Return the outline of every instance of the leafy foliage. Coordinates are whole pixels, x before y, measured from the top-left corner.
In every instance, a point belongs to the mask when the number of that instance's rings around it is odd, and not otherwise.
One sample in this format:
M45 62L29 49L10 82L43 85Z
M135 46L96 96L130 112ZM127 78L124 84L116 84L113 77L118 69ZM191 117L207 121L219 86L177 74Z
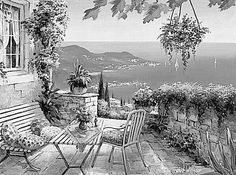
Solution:
M169 122L168 116L166 115L153 115L149 114L146 122L144 123L148 126L146 127L152 129L160 134L161 133L168 128L167 127L167 126Z
M148 107L152 105L154 106L158 105L159 111L164 109L164 114L168 114L172 107L177 108L183 111L188 112L192 108L196 110L198 117L200 122L205 120L203 113L204 114L209 111L214 111L218 118L219 126L221 126L221 123L230 115L235 114L236 104L236 89L231 85L227 86L211 84L205 87L202 86L196 83L176 83L172 84L165 84L156 90L148 92L148 90L141 89L136 92L133 99L136 106Z
M151 2L147 0L116 0L111 0L113 1L109 1L113 4L112 10L112 14L113 18L117 13L118 15L118 19L122 19L120 18L126 19L128 15L128 12L132 12L137 11L140 15L143 11L146 15L144 19L142 23L146 23L152 21L161 17L161 12L167 13L169 11L179 7L184 3L188 1L189 0L166 0L166 3ZM96 19L98 16L99 10L100 8L105 6L108 4L108 0L94 0L94 7L89 9L84 12L85 14L83 19L87 19L91 18ZM221 10L225 10L233 6L235 6L235 2L236 0L209 0L209 7L211 7L217 5Z
M144 89L142 88L135 92L134 95L133 99L134 103L137 107L147 107L153 104L151 102L151 97L153 93L153 92L149 87L145 87Z
M204 27L200 27L196 21L186 15L188 14L184 15L181 21L179 21L179 17L177 16L176 16L172 19L168 19L169 22L167 23L161 27L161 32L162 32L159 36L161 45L165 51L170 57L170 61L172 58L172 52L174 51L181 54L182 59L184 67L185 68L187 67L187 63L190 58L191 54L195 55L196 51L196 47L201 43L205 35L205 34L209 32L208 28Z
M155 3L149 6L147 11L145 15L147 16L143 19L143 22L144 24L154 20L155 19L157 19L161 17L161 14L162 12L166 14L169 10L168 6L165 4L159 3Z
M112 17L114 17L118 12L122 13L124 10L126 3L126 1L124 0L114 0L110 3L113 4L112 8L111 9L112 13Z
M98 117L102 117L107 118L108 115L109 117L110 113L110 109L107 102L103 99L99 99L101 100L98 100L98 107L97 111Z
M45 89L43 90L41 95L40 96L39 103L41 108L44 113L44 114L49 121L50 122L55 122L55 120L60 120L61 118L61 113L59 112L59 108L60 108L62 104L58 101L58 98L61 96L57 93L59 89L54 89L54 85L52 85L49 89Z
M230 152L230 156L228 156L220 140L219 139L218 145L221 157L221 160L218 159L220 158L216 158L216 157L212 151L211 146L209 134L207 131L207 136L208 152L212 165L216 172L220 173L222 175L235 175L236 171L236 163L235 159L236 153L234 146L233 138L232 137L229 128L227 128L227 143L228 149ZM219 162L221 161L222 163Z
M185 152L189 154L193 153L197 149L196 144L196 139L193 134L189 133L187 133L179 131L175 131L171 130L168 137L169 146L176 148L177 150L181 152Z
M197 146L198 139L197 139L196 135L195 135L191 133L179 131L171 130L167 130L167 131L164 136L168 143L169 147L174 147L177 151L182 152L184 152L190 157L197 163L199 163L203 165L207 165L207 163L199 154L199 152Z
M107 0L95 0L93 1L95 6L96 7L106 6L107 4Z
M81 106L77 112L77 116L76 117L78 121L85 122L90 122L92 120L93 116L92 117L90 110L89 112L85 106Z
M168 6L172 9L175 9L176 7L180 7L183 3L187 1L188 0L168 0L167 2Z
M86 88L91 81L91 76L90 76L88 71L84 69L82 65L79 64L78 59L77 59L76 63L74 65L74 72L71 72L68 79L68 83L70 87L70 90L73 91L73 89L77 87L81 87Z
M209 0L209 7L211 7L217 5L219 6L220 10L224 10L228 9L233 6L235 6L236 2L236 0Z
M36 48L35 57L30 59L29 67L32 68L36 67L38 75L44 81L45 79L45 84L48 84L50 73L49 73L51 68L59 66L59 56L54 49L59 46L64 39L68 21L67 6L64 0L40 0L33 11L33 15L29 18L22 22L23 25L34 43Z
M0 77L2 78L6 78L6 72L4 70L5 66L3 62L0 62Z
M85 14L83 18L83 20L90 18L93 18L93 20L97 19L99 11L99 6L95 6L94 8L88 9L84 12Z

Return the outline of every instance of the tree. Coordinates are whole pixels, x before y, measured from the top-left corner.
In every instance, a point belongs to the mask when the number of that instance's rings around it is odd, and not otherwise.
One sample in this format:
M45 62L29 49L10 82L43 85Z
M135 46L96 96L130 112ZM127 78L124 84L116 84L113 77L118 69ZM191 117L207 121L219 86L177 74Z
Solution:
M100 79L98 87L98 95L99 93L98 98L99 99L105 99L104 89L103 80L103 75L101 71L100 78Z
M128 103L129 105L130 103L130 99L129 97L127 101Z
M120 102L120 106L123 106L123 100L121 96Z
M115 98L113 92L112 93L112 98Z
M109 94L108 83L106 82L105 95L105 100L108 104L109 108L110 106L110 99Z
M188 1L191 5L192 4L192 0L166 0L166 3L160 3L156 0L156 2L151 2L148 0L131 0L131 3L129 4L130 1L126 0L110 0L110 4L112 4L111 13L112 11L112 17L117 16L119 20L120 19L124 19L124 20L128 17L128 13L131 13L135 11L139 14L145 13L145 16L143 20L143 23L148 23L152 21L161 17L162 13L167 13L172 11L182 6L183 3L187 3ZM99 13L101 8L108 5L109 0L94 0L94 7L86 10L83 12L85 13L83 19L87 19L92 18L93 20L97 19ZM208 6L210 7L214 6L218 6L221 11L224 10L228 9L233 6L235 6L236 0L209 0L209 2Z

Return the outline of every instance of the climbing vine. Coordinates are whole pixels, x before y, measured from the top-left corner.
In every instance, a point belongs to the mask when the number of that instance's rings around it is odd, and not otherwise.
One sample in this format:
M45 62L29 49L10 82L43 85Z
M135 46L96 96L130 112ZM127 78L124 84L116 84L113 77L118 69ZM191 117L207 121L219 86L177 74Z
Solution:
M50 69L54 68L59 66L59 56L56 51L56 49L64 39L68 21L67 6L66 2L63 0L40 0L36 7L33 11L33 15L22 23L34 43L35 47L35 51L34 56L30 61L29 66L31 68L36 68L37 72L45 87L49 86L50 81Z

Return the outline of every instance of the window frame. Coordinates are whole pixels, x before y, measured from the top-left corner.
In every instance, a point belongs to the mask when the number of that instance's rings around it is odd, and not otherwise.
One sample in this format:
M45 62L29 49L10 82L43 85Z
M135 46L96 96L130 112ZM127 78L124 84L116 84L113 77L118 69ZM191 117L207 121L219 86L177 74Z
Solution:
M25 54L26 50L24 44L26 40L25 33L25 31L24 27L20 24L19 29L19 33L20 41L19 46L20 44L20 66L16 68L5 68L4 71L8 72L24 70L25 60ZM20 20L19 18L20 23L25 19L25 14L26 16L25 12L26 14L25 6L24 4L18 3L14 1L8 0L2 0L2 3L4 3L17 8L19 9ZM4 63L5 65L5 62Z

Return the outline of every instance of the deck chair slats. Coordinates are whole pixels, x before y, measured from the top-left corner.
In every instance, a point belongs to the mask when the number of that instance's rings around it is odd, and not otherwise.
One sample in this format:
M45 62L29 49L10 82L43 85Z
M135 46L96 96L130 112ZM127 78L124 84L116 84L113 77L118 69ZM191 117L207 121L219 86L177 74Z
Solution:
M134 113L132 116L131 123L131 125L130 130L128 134L129 135L128 140L128 142L132 142L135 130L135 123L136 125L135 120L136 118Z
M126 144L131 142L135 142L139 140L139 136L141 132L143 124L144 124L144 121L146 113L146 112L142 110L140 111L134 111L130 113L128 117L127 122L126 133L125 131L126 136L125 137L129 138L128 139L127 143L124 143L125 139L124 138L123 144Z
M34 111L35 109L39 109L39 107L34 105L35 106L31 106L24 108L20 108L16 110L12 110L7 112L2 113L0 112L1 119L2 118L4 118L9 116L16 115L16 114L28 111Z
M29 107L37 107L35 108L39 107L39 106L38 102L34 102L32 103L24 104L11 107L3 109L0 110L0 115L11 111L16 111L20 109L23 109Z
M0 123L7 122L5 121L13 120L15 118L22 117L20 116L25 116L36 112L35 111L34 109L36 108L29 108L26 110L22 110L24 109L17 111L14 112L12 111L8 113L5 113L1 115L0 116Z
M25 114L16 115L18 116L13 116L10 118L8 118L4 120L2 120L2 123L6 122L15 123L19 122L23 120L27 120L28 118L32 118L36 115L33 113L23 113Z

